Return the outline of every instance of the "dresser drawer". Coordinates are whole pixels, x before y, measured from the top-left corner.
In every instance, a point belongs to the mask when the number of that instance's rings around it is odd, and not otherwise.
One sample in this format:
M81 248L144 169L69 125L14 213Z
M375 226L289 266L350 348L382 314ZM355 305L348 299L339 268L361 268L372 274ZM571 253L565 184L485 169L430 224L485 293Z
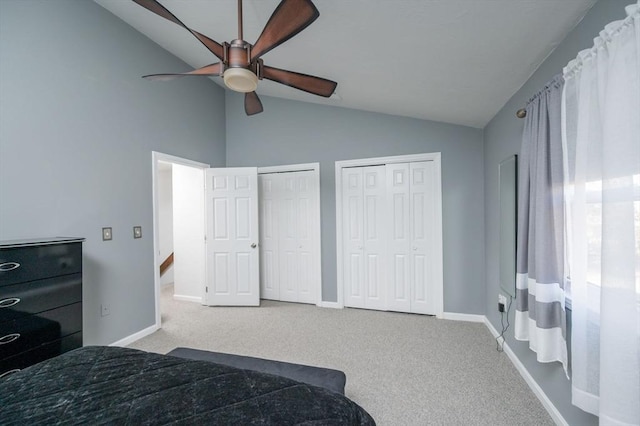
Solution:
M32 315L20 318L16 320L0 323L0 360L19 353L59 339L82 330L82 302L73 304Z
M82 269L82 242L74 243L0 249L0 286L4 286L29 281L76 273L80 273Z
M0 376L12 370L17 370L25 368L31 365L56 356L71 350L82 347L83 338L81 331L60 339L46 344L39 347L13 356L0 361ZM0 378L0 386L2 379Z
M82 301L82 274L78 273L54 278L0 287L0 323L16 319L23 316L38 313L58 307Z

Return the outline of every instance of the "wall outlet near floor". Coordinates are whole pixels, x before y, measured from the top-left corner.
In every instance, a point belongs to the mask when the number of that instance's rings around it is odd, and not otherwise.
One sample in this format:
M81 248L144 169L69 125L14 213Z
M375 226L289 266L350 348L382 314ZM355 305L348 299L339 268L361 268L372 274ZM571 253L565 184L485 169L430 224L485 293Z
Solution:
M101 307L101 316L104 317L110 315L110 306L107 304L102 304Z
M506 296L505 296L502 294L498 294L498 303L504 304L506 306L507 301Z
M503 312L505 312L506 304L506 298L504 295L500 294L498 296L498 311L502 313Z

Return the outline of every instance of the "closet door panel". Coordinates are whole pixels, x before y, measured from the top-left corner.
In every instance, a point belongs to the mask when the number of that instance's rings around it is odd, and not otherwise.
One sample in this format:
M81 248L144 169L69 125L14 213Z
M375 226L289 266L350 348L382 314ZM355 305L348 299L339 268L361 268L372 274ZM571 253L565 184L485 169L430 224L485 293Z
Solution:
M315 303L317 296L314 292L313 289L320 285L319 278L320 274L319 267L314 261L316 248L315 224L315 218L313 214L316 209L316 201L317 187L313 172L297 172L295 174L298 194L297 198L298 244L298 302L307 303Z
M280 300L294 302L298 302L298 236L300 233L300 225L297 198L298 200L296 172L295 173L281 174L278 176L282 181L282 191L280 199L279 224L281 229L279 242L281 255L280 274Z
M363 178L363 168L347 168L342 170L343 216L343 246L344 250L343 263L345 294L345 306L365 308L364 276L364 225L363 221L364 209Z
M303 303L317 303L319 294L318 290L321 286L320 277L318 179L317 171L294 171L259 174L260 186L260 210L261 298Z
M259 198L260 206L260 270L261 298L266 299L279 300L279 259L278 236L279 228L277 219L278 215L278 200L277 200L280 183L277 179L278 175L259 175L259 184L260 194Z
M387 217L385 209L386 193L386 171L385 166L371 166L363 168L364 227L364 275L365 307L373 309L386 309L386 293L385 289L386 283L386 231Z
M412 240L411 245L411 313L435 314L435 305L433 300L428 296L433 285L433 263L432 242L434 238L433 232L433 225L435 217L434 202L435 191L434 184L434 166L432 161L410 163L411 229Z
M388 285L388 309L405 312L410 312L411 306L410 275L411 228L410 223L410 163L386 164L387 192L387 200L390 234L388 238L388 257L390 261L390 267Z

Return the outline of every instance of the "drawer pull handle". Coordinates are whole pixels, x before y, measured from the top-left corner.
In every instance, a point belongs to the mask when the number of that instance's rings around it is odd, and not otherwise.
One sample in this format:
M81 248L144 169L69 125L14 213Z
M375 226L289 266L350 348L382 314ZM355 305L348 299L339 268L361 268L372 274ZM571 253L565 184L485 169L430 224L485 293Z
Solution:
M1 374L0 375L0 379L13 373L19 372L22 369L11 369L13 370L9 370Z
M0 309L3 308L7 308L13 306L17 304L21 301L21 299L16 297L11 297L13 298L9 298L1 300L0 301Z
M20 334L18 333L13 333L4 336L0 338L0 345L7 344L16 341L19 337L20 339Z
M0 272L5 272L17 269L18 268L21 266L20 263L14 262L8 262L0 264Z

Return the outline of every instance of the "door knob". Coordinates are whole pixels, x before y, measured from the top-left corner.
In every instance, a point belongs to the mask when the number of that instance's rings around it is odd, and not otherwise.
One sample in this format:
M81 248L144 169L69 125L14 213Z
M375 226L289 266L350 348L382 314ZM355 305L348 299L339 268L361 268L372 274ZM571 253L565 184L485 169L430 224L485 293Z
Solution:
M251 246L251 248L256 248L256 243L252 243Z

